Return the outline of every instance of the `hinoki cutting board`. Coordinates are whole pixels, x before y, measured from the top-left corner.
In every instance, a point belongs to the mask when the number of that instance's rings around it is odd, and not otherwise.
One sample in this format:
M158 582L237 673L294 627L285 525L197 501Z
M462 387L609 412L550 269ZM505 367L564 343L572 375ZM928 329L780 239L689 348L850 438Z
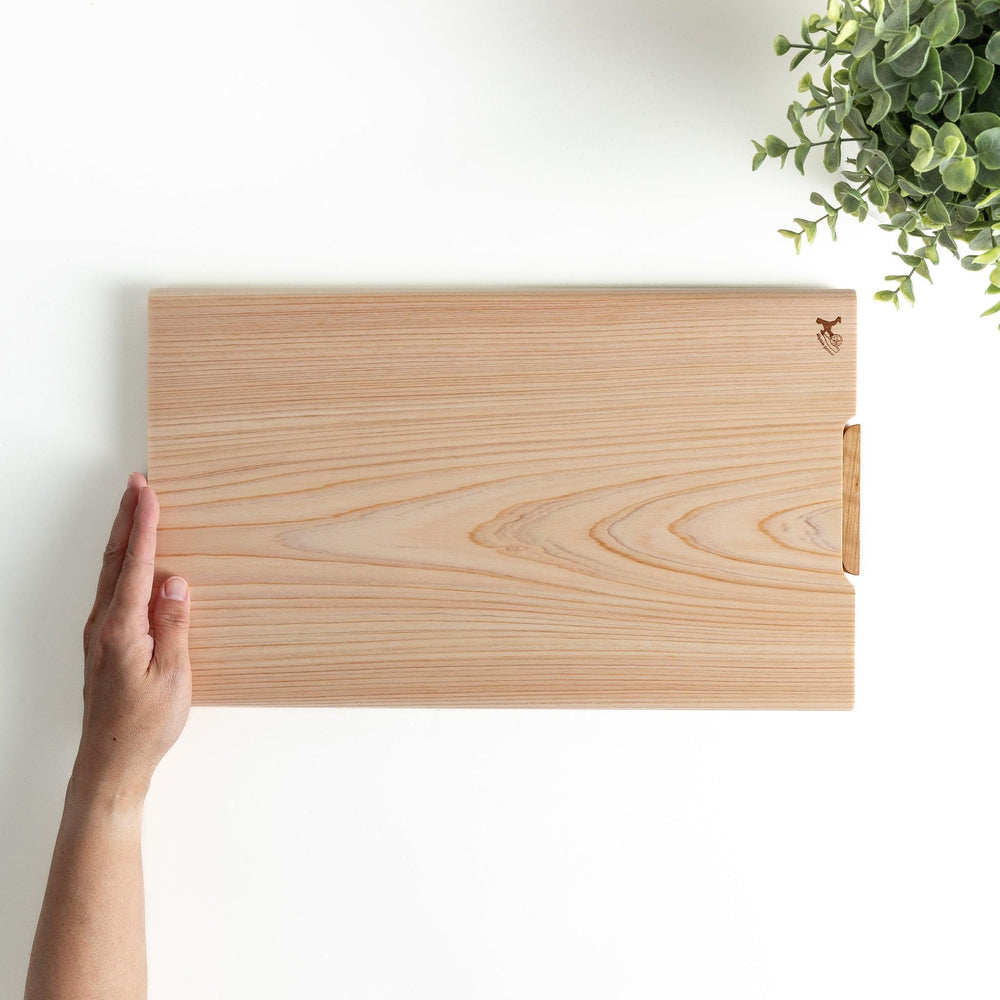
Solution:
M854 593L841 561L857 558L853 527L843 535L844 500L856 512L853 427L845 473L844 425L855 413L856 322L853 291L635 290L351 293L151 294L149 317L149 478L162 503L157 570L184 575L192 584L194 695L197 704L265 704L850 708L853 695Z

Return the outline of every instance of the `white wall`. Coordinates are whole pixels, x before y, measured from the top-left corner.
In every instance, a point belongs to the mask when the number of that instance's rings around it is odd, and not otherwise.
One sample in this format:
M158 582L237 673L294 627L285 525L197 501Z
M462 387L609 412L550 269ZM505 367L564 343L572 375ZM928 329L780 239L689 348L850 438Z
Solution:
M129 469L145 467L145 294L150 286L239 283L324 285L741 284L857 287L860 301L859 417L863 424L862 563L858 589L857 708L848 714L197 709L154 781L145 818L151 1000L298 997L402 998L708 998L979 997L996 993L998 919L996 562L1000 553L996 483L1000 333L982 319L982 279L945 262L913 311L872 304L894 247L888 234L847 221L838 245L824 239L797 257L775 230L803 211L824 172L750 171L750 138L781 130L796 81L770 43L812 9L794 1L415 0L137 3L59 1L5 9L0 217L2 444L0 642L0 995L19 996L81 715L81 638L106 534Z

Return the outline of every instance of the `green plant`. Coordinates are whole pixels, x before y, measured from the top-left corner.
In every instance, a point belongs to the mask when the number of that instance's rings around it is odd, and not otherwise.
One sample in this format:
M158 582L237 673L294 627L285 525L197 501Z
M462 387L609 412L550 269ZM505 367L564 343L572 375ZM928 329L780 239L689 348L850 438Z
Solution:
M864 221L871 207L885 219L880 228L896 232L902 273L884 277L893 286L877 292L875 298L899 306L900 296L913 303L915 276L931 281L929 265L939 263L939 247L952 253L969 270L991 269L987 294L1000 296L1000 77L993 77L1000 57L1000 0L869 0L868 6L854 0L830 0L825 17L815 14L802 21L801 44L779 34L773 45L778 56L792 52L792 71L810 56L818 56L825 69L819 82L806 72L797 87L809 102L793 101L786 116L797 141L793 145L774 135L754 144L753 170L771 156L784 165L789 153L801 174L810 152L820 148L826 171L843 175L833 186L833 204L815 191L809 200L824 211L817 219L795 218L797 229L778 230L800 250L803 237L810 243L825 220L834 240L841 211ZM982 315L1000 312L1000 299ZM815 138L808 137L805 126L811 122Z

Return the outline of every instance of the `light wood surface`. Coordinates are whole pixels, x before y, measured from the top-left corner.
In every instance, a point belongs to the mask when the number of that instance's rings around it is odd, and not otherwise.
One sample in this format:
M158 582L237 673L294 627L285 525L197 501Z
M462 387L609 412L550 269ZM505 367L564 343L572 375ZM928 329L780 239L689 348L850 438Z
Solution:
M861 430L859 424L851 424L844 428L843 490L843 564L846 572L857 576L860 572L860 440Z
M157 568L184 575L192 584L194 693L197 704L261 704L849 708L853 697L853 587L843 574L843 428L855 409L855 301L850 291L596 289L372 293L152 293L149 305L149 477L163 504Z

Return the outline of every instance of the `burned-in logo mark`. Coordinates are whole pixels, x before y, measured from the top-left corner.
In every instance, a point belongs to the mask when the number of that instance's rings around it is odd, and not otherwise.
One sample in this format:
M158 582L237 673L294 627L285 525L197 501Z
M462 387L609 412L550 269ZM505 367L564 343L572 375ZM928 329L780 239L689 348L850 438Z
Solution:
M819 318L816 319L816 323L820 325L821 329L816 336L822 347L831 355L836 354L840 349L843 342L843 338L840 334L833 332L833 327L841 322L841 317L837 316L833 321L829 321Z

